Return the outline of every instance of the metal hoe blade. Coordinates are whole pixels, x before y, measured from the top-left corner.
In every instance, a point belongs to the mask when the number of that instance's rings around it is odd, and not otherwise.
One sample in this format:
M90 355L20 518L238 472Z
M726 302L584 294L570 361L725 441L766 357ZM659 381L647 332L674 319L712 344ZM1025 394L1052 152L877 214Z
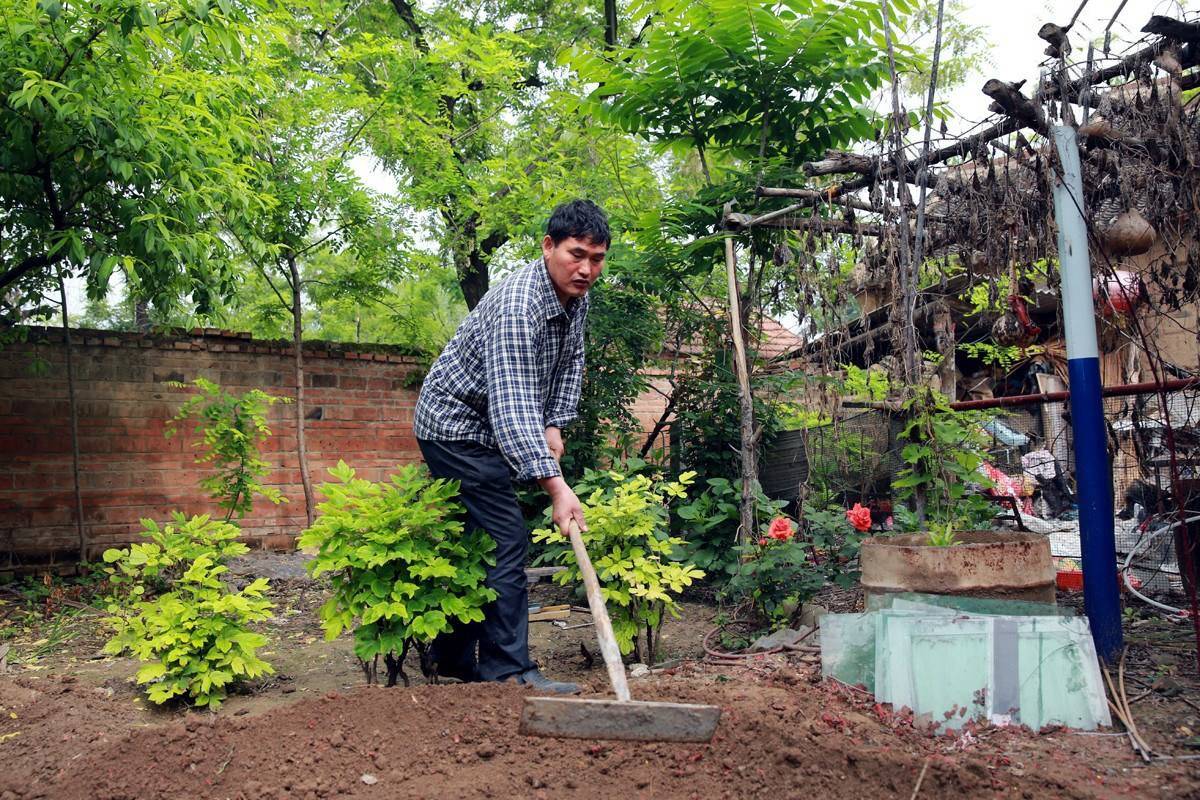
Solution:
M528 697L525 701L519 730L521 734L567 738L630 740L639 741L708 742L714 734L721 714L720 706L644 701L626 701L595 699L572 699L557 697Z

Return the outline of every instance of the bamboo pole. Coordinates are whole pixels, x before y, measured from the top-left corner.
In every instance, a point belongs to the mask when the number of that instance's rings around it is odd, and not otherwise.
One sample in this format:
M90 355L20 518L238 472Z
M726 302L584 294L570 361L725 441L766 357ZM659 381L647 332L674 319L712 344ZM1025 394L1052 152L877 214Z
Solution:
M730 322L734 347L735 367L739 386L742 477L742 494L738 540L743 545L753 534L755 514L755 488L758 478L756 446L754 430L753 402L743 330L736 266L736 256L732 237L726 237L725 242L726 268L728 284Z

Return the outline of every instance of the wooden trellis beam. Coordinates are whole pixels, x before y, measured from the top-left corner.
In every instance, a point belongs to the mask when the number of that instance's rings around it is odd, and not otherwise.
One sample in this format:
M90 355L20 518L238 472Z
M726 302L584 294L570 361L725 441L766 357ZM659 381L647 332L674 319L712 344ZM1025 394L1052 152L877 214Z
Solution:
M826 149L825 158L821 160L803 163L802 168L807 176L820 176L832 174L859 173L871 175L880 169L880 158L833 149Z
M764 219L767 215L757 217L741 213L727 213L722 220L722 227L727 230L742 231L754 227L803 231L827 234L844 234L878 238L884 236L891 227L882 224L853 222L844 219L817 217L802 215L777 215L773 215L768 219ZM938 218L926 220L934 224L949 224L945 220ZM939 246L945 242L936 242Z
M804 188L768 187L758 187L755 194L759 197L771 197L794 198L809 200L825 201L825 192ZM890 215L888 211L865 200L851 196L844 196L831 200L828 204L854 209L886 217ZM944 222L946 218L936 215L930 215L926 218Z
M796 203L756 217L744 214L729 214L723 221L729 229L740 230L760 226L764 227L876 236L882 234L880 226L809 217L799 212L823 205L838 205L888 216L868 202L849 197L853 193L902 174L905 181L913 182L922 160L919 156L898 164L881 158L828 149L824 159L803 164L804 173L811 176L857 172L859 176L820 190L798 188L758 187L758 197L795 197ZM1124 57L1117 63L1063 84L1050 79L1039 88L1038 100L1064 98L1071 102L1077 101L1083 90L1133 72L1144 63L1152 61L1173 45L1186 43L1180 58L1181 68L1188 69L1200 65L1200 24L1188 23L1157 15L1147 23L1143 31L1162 35L1163 39ZM965 159L996 140L1026 128L1045 134L1048 124L1041 106L1020 93L1021 85L992 79L983 84L983 92L993 99L993 109L1006 116L976 133L929 152L924 161L925 167L944 163L953 158ZM1182 89L1200 87L1200 69L1182 76L1180 83ZM1100 136L1089 138L1089 146L1110 146L1111 142Z
M884 235L885 229L883 225L866 223L852 223L842 219L791 215L773 216L765 220L761 217L754 217L748 214L730 213L723 219L724 227L728 230L740 231L753 227L762 227L776 229L803 230L821 233L832 233L876 237Z
M1006 118L986 128L978 133L932 151L925 162L929 165L943 163L951 158L958 157L965 158L979 147L991 141L1019 130L1022 126L1020 122L1012 118ZM791 211L812 207L825 203L831 202L845 195L870 186L877 180L891 179L895 172L895 167L888 164L882 164L877 175L865 175L830 187L816 193L816 197L810 198L794 205ZM910 170L914 176L920 159L914 158L906 162L906 173Z
M1200 25L1183 22L1155 14L1142 30L1148 33L1162 35L1163 39L1124 57L1117 63L1083 76L1067 83L1065 89L1065 100L1077 101L1082 91L1089 87L1105 83L1111 79L1130 74L1144 63L1152 61L1174 42L1193 42L1199 40L1187 37L1200 36ZM1058 99L1063 88L1053 79L1049 79L1042 84L1040 94L1044 99ZM1200 48L1192 47L1187 57L1182 60L1181 67L1185 69L1199 64Z
M995 79L989 79L982 88L982 92L994 101L991 107L992 111L1005 114L1019 121L1023 127L1027 127L1044 135L1048 129L1044 111L1021 93L1020 89L1024 82L1009 83Z

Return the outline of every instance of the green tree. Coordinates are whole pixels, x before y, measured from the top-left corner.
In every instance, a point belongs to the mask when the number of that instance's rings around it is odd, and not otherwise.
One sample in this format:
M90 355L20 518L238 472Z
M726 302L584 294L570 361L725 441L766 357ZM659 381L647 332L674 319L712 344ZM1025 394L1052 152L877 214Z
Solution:
M874 0L790 0L768 5L729 0L644 0L630 8L629 15L649 21L629 47L579 46L569 60L585 83L594 86L584 106L600 120L645 139L674 155L684 168L678 171L670 204L648 215L638 238L641 252L676 288L673 309L701 317L696 330L709 330L707 363L685 383L680 416L687 418L690 404L697 418L684 420L692 435L704 434L697 458L720 458L740 442L744 536L753 530L755 449L770 424L730 426L737 389L719 382L733 371L718 369L725 334L716 328L724 315L712 301L725 295L727 307L737 307L743 325L742 338L754 342L754 325L790 259L778 257L782 243L778 234L751 232L727 284L723 216L729 199L752 196L756 185L803 185L801 164L828 149L875 137L879 122L866 104L891 74L886 56L880 4ZM892 4L894 15L910 16L916 3L904 0ZM911 49L901 48L898 59L903 68L918 63Z
M365 88L387 104L388 125L375 127L371 138L374 151L402 186L405 203L428 221L430 231L455 271L468 308L474 308L488 288L493 266L535 254L541 226L553 205L574 195L590 196L614 212L613 203L640 202L638 186L653 185L648 156L622 136L608 137L576 102L581 90L573 73L558 63L575 40L602 41L602 11L595 4L503 1L480 5L451 1L419 6L403 0L392 0L393 19L383 18L381 6L365 7L354 24L378 34L411 41L410 60L395 58L396 48L363 57L359 68ZM616 183L627 191L619 198Z
M308 464L305 428L306 409L303 348L305 293L314 282L324 283L327 296L371 296L398 274L403 236L383 200L365 187L349 163L364 150L364 132L377 118L380 105L361 94L343 71L359 57L360 42L342 43L328 33L340 20L341 8L318 0L277 8L263 21L291 35L274 37L257 59L271 92L263 100L264 139L255 152L257 189L271 203L266 212L251 216L225 215L224 222L249 266L278 302L277 312L287 315L293 346L297 451L309 525L313 523L315 503ZM345 266L332 279L323 281L305 266L324 253L339 253Z
M863 105L889 74L883 47L881 10L877 0L788 0L775 4L755 4L737 0L644 0L631 8L630 15L652 18L636 46L613 50L579 47L571 61L583 79L598 85L591 95L608 119L628 130L663 144L694 150L707 181L714 181L715 155L760 160L769 154L781 156L795 165L824 149L875 136L872 114ZM910 0L893 4L898 14L908 14L914 6Z
M86 276L89 296L102 298L115 271L122 270L133 294L168 305L185 296L203 310L232 289L232 270L219 222L221 215L254 216L264 203L254 189L252 164L245 158L258 141L259 125L254 111L259 87L243 67L243 55L262 38L253 21L259 9L252 0L157 4L136 0L99 0L86 4L44 0L3 0L0 4L0 236L0 313L12 319L56 281L55 270Z

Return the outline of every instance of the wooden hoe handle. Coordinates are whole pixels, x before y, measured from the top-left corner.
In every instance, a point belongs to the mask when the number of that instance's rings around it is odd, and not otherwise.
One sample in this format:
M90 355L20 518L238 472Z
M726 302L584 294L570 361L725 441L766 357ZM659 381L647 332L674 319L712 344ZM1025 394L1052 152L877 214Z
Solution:
M604 601L597 576L589 557L577 523L572 519L568 524L566 531L571 543L583 578L589 606L593 619L599 644L613 689L619 701L626 702L630 700L625 670Z

